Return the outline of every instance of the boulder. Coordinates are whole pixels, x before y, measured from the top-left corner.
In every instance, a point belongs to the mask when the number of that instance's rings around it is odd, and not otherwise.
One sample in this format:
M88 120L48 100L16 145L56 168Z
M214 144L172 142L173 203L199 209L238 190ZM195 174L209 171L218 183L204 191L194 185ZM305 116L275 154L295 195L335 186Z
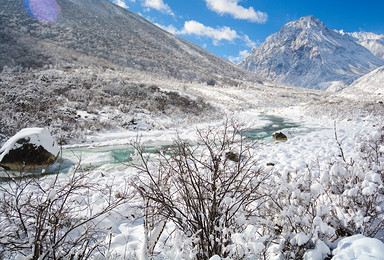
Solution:
M287 141L288 139L287 135L282 132L276 132L272 134L272 137L276 140L283 141Z
M9 139L3 146L0 151L0 166L8 170L18 171L31 170L48 167L55 162L60 150L57 144L48 131L43 128L25 128Z
M232 152L227 152L225 155L226 159L227 159L234 162L239 162L239 154L231 151Z

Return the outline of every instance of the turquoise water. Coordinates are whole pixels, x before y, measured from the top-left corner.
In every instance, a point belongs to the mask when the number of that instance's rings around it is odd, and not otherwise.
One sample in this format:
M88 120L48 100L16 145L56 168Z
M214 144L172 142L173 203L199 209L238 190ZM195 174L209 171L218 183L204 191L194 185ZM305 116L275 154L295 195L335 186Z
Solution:
M62 155L63 158L68 158L74 161L80 161L84 164L103 165L101 164L110 163L116 164L119 163L126 163L131 161L132 154L134 153L134 148L128 144L123 146L115 146L97 147L65 149Z
M131 157L134 152L134 151L133 147L126 147L128 148L115 149L111 150L111 155L113 159L113 163L119 163L123 162L123 163L132 161L132 159Z
M45 170L44 174L51 174L59 172L63 173L67 173L75 166L80 163L81 166L79 170L87 171L106 165L110 165L112 168L118 165L126 164L132 161L132 156L134 152L134 148L130 145L124 145L122 146L92 147L84 147L69 149L64 149L62 152L60 161L49 167ZM291 129L300 127L300 125L294 122L287 121L286 119L277 116L267 115L263 115L262 118L268 121L266 125L260 127L247 129L241 132L243 135L252 140L266 139L271 137L274 132L284 129ZM157 144L149 144L144 146L146 153L155 153L160 150L164 150L172 145L171 143L159 143ZM36 172L36 174L41 176L41 169L40 172Z
M114 164L125 163L132 161L132 155L134 152L134 148L131 146L120 146L118 147L107 147L88 149L82 149L75 151L76 153L81 152L85 156L91 156L95 155L95 163L99 158L101 163L110 163ZM283 118L269 115L265 115L261 117L269 122L267 124L261 127L247 129L241 132L243 135L252 140L270 138L274 132L284 129L296 128L300 126L298 123L290 122ZM145 145L145 152L150 153L155 153L160 150L164 150L172 145L169 143L167 144L149 145ZM103 160L103 154L105 154L105 158Z
M265 115L261 117L269 121L266 125L261 127L255 128L245 129L247 130L242 131L242 135L243 135L252 140L264 139L267 138L271 137L273 133L283 129L287 129L300 127L301 126L297 123L288 121L285 119L280 117L269 115Z

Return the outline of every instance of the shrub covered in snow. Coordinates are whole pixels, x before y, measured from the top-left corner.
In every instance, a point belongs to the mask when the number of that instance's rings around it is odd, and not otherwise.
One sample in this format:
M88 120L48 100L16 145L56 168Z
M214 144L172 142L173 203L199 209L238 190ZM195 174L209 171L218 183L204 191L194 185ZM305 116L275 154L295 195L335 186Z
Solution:
M80 68L76 67L58 67L49 69L35 69L19 72L6 68L0 73L0 143L23 128L30 127L48 127L58 140L64 143L75 140L81 141L86 134L115 128L132 129L144 128L149 129L163 127L162 118L168 118L167 122L172 121L176 123L181 121L187 124L189 120L197 121L217 114L217 110L201 99L197 99L177 92L162 90L148 79L139 74L132 75L132 70L122 71L107 70L101 67ZM144 77L138 81L134 81L131 77Z
M383 190L384 152L384 135L382 129L359 139L354 136L353 152L344 150L344 140L335 134L334 152L321 160L308 160L307 164L290 170L273 170L262 168L256 159L260 151L257 143L252 143L240 135L239 127L229 124L219 129L213 128L197 131L197 142L190 142L177 137L173 145L159 151L158 157L153 157L139 143L135 143L134 165L130 165L125 172L112 175L92 171L68 176L73 178L66 182L59 178L13 180L1 185L0 251L5 258L14 257L19 251L24 255L71 256L74 251L83 252L78 258L89 256L104 258L125 259L307 259L323 260L335 256L337 260L357 254L358 250L364 250L368 256L377 256L376 251L383 248L382 237L384 229L384 194Z
M152 251L145 251L152 256L157 241L157 247L161 254L172 258L176 255L186 258L208 259L217 255L225 259L324 259L330 256L336 240L359 233L371 238L384 230L384 191L383 187L384 151L384 133L380 130L375 134L368 136L356 146L358 157L348 158L341 142L335 133L338 154L321 161L313 161L295 171L269 171L254 168L257 164L252 157L256 152L255 148L246 148L245 143L240 140L217 137L228 135L228 129L223 134L210 129L206 135L199 131L200 145L186 143L182 140L176 141L175 146L161 156L158 162L148 161L144 154L138 150L143 162L136 185L138 190L147 203L144 208L151 217L153 228L161 222L161 229L165 228L166 223L177 228L167 240L160 238L161 234L156 232L156 237L147 237L152 245ZM228 151L238 151L240 156L237 163L229 160L225 155Z
M358 157L346 159L342 144L335 135L336 142L339 147L339 156L331 157L326 160L311 162L305 167L293 172L289 171L275 172L269 186L274 186L275 191L263 208L264 216L270 227L265 233L270 235L272 240L278 243L270 248L270 253L277 258L292 259L303 258L312 259L313 254L321 255L315 259L323 259L331 253L330 247L334 241L345 236L351 236L355 234L363 234L369 237L374 237L384 229L384 188L383 184L384 154L382 150L384 145L384 134L381 130L371 136L367 137L356 146Z

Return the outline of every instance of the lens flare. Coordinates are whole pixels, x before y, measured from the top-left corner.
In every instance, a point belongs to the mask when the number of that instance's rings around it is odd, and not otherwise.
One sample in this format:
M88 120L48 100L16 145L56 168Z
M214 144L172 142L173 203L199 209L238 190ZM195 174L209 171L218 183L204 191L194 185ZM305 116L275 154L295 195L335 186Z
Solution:
M54 0L23 0L23 3L24 7L31 16L39 21L43 23L49 23L53 22L59 17L60 13L60 8L56 1Z

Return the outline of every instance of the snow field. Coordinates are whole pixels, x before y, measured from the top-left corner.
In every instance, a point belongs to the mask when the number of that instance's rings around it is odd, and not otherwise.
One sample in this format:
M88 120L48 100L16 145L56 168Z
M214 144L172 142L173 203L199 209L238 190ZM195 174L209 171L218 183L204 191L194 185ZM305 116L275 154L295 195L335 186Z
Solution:
M314 219L304 213L313 200L324 201L331 177L347 174L344 168L334 162L342 161L340 146L346 161L360 157L360 147L365 140L380 138L380 126L374 124L374 118L367 118L356 121L336 121L337 141L335 137L334 121L321 118L317 120L303 116L298 109L279 109L271 110L266 108L262 112L287 118L301 126L291 129L280 129L291 134L287 142L277 142L270 137L260 141L260 145L253 152L260 166L275 173L271 178L271 183L275 183L278 190L274 191L279 195L290 194L292 200L284 199L280 203L293 204L275 221L283 223L285 218L296 214L295 221L301 225L314 227L310 230L304 230L288 236L292 245L302 246L313 240L315 248L306 251L303 259L323 259L335 248L333 252L340 259L359 250L360 243L344 244L333 244L328 240L318 239L324 234L331 236L336 231L326 223L330 209L328 205L314 207L317 215ZM135 179L136 170L121 164L110 163L111 153L105 150L106 145L116 147L127 144L138 138L146 145L159 145L170 144L176 136L193 141L196 138L194 128L204 129L209 126L220 126L222 121L215 122L193 125L186 127L167 130L108 132L88 136L86 145L71 145L65 147L65 156L74 161L81 157L81 163L94 166L90 177L92 181L106 187L111 187L112 197L119 197ZM139 207L144 203L136 198L127 205L123 205L106 215L97 219L95 223L108 234L105 238L107 246L105 255L112 259L146 259L142 254L144 242L144 224L140 217L141 211ZM188 259L193 257L193 252L184 251L191 241L177 231L172 223L168 222L155 250L157 259ZM252 256L264 249L264 237L254 237L258 231L257 226L250 223L243 233L232 234L234 245L232 250ZM364 180L361 185L349 187L345 192L347 196L352 197L361 194L373 194L382 185L380 177L372 170L361 176ZM232 118L247 128L259 128L271 123L256 110L233 113ZM88 201L95 212L102 209L106 202L106 194L96 193L90 194ZM380 251L383 244L378 240L374 243L368 243L363 241L368 255L380 259L375 252ZM268 249L272 259L279 259L281 248L277 245ZM357 216L355 221L361 225L368 221ZM82 149L80 155L71 154L70 149ZM352 216L345 212L337 212L347 220ZM84 204L83 198L75 195L73 199ZM305 185L305 192L298 190L296 185ZM49 193L47 197L54 198L56 193ZM66 176L72 175L71 170ZM266 165L273 162L273 166ZM275 205L270 205L271 210Z
M317 121L308 120L304 117L296 117L302 126L294 129L288 129L292 137L286 142L276 142L272 140L265 142L254 152L262 167L284 174L300 174L300 172L309 168L315 172L319 166L326 168L332 157L341 158L341 152L340 147L335 138L334 121L321 119ZM337 137L347 161L357 157L359 144L366 139L375 138L380 130L378 126L374 126L368 118L357 122L343 121L336 122L336 129ZM128 255L127 251L139 253L143 237L143 225L116 218L111 220L111 240L110 255ZM173 139L176 132L184 138L193 139L192 128L186 129L179 129L175 131L164 131L144 133L142 137L143 142L169 142ZM319 182L313 182L309 187L311 196L318 197L323 194L328 178L328 174L342 174L344 169L334 166L327 172L320 173ZM240 123L246 119L245 126L262 126L267 123L265 119L259 118L259 114L248 113L237 113L236 118ZM318 240L314 249L308 251L305 255L305 259L323 259L330 251L329 246ZM109 134L90 137L98 141L98 144L116 144L116 142L125 143L137 133L122 133L120 140L112 138ZM366 175L367 185L363 191L367 194L376 190L371 184L380 180L374 173ZM128 176L133 172L127 169L120 172L114 172L112 167L107 170L113 172L109 173L119 183L123 182L119 179ZM311 237L304 233L298 233L291 242L300 245L305 244ZM318 218L318 225L322 232L335 232ZM238 236L252 236L255 232L250 228ZM352 187L347 193L351 197L357 194L358 187ZM172 233L172 225L168 224L163 235ZM320 216L328 214L327 209L318 208ZM168 257L177 257L176 253L167 252ZM274 166L265 167L268 162L272 162ZM300 197L300 193L293 192L292 195ZM254 247L260 247L261 243L256 243ZM209 124L199 125L201 129ZM284 111L278 111L279 114L284 114ZM119 225L112 225L118 221ZM248 241L247 246L251 246Z

